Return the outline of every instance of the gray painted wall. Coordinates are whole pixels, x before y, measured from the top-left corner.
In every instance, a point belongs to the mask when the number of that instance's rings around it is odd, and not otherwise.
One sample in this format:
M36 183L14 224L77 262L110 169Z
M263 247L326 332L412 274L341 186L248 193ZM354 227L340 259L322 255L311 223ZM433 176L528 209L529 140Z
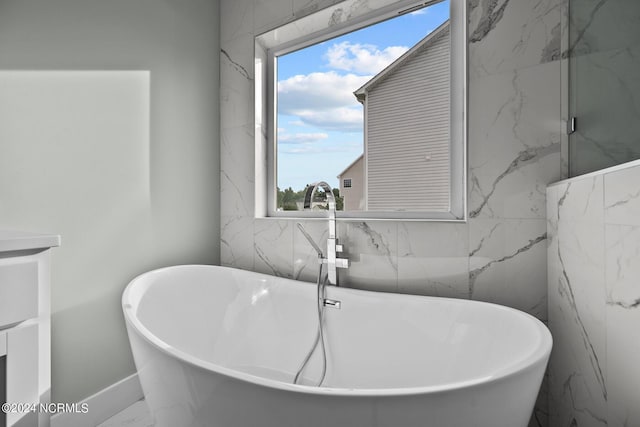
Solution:
M29 210L29 203L0 204L0 227L61 233L64 245L53 253L52 292L53 323L52 328L52 399L56 402L78 401L133 373L135 369L130 352L120 305L120 296L124 287L134 276L152 268L174 264L219 262L220 216L219 187L219 5L217 0L22 0L0 0L0 70L146 70L150 72L150 140L148 156L141 168L147 168L149 187L146 229L121 227L106 214L103 222L96 224L90 214L92 208L81 194L57 198L56 193L66 189L52 186L50 204L40 213ZM69 152L57 157L56 171L64 171L85 160L90 153ZM17 161L46 165L49 158L37 155L26 158L20 147L10 147ZM112 183L96 173L87 172L81 179L112 189ZM111 207L114 215L135 210L139 199ZM104 148L117 161L118 147ZM46 215L55 209L58 216ZM60 200L74 200L70 205Z

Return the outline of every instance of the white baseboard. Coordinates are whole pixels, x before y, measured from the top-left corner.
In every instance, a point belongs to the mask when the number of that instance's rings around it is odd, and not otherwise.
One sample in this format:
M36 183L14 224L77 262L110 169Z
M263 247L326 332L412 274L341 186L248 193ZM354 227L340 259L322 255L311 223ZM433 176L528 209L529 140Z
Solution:
M87 403L88 410L86 414L80 413L62 413L54 415L51 419L51 427L95 427L114 415L128 407L144 397L139 381L137 372L83 400L80 404Z

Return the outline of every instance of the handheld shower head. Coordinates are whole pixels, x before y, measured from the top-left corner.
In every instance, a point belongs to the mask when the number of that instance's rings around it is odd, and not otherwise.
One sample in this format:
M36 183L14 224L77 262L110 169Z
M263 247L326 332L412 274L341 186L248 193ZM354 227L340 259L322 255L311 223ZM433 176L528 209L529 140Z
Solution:
M306 231L301 223L297 223L297 225L301 232L318 254L319 259L320 258L324 258L322 251L319 246L315 243L311 237Z

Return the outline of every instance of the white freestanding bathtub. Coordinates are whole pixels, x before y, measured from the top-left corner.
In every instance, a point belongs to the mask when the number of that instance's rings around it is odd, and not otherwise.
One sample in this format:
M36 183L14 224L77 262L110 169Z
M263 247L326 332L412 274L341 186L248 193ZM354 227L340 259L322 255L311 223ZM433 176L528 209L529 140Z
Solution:
M171 267L146 273L131 281L123 295L123 307L130 341L143 390L157 427L291 427L377 427L527 427L553 342L549 332L540 321L522 312L502 306L463 300L371 292L327 286L327 297L341 302L341 308L325 308L325 337L327 344L327 375L322 387L291 384L314 339L317 326L316 285L224 267L194 265ZM321 357L317 351L304 375L308 385L320 377Z

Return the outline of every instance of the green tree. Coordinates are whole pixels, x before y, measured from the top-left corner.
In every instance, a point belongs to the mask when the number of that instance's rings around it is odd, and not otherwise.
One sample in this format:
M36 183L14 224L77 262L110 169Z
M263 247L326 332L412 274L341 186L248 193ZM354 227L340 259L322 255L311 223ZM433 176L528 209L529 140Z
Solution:
M334 188L332 189L336 203L336 210L341 211L345 210L344 209L344 197L340 196L340 192L338 188Z
M290 187L284 190L284 191L277 187L277 208L288 211L298 210L298 204L303 203L306 192L309 186L307 185L303 190L295 191ZM332 189L336 203L336 210L344 210L344 198L340 196L339 188ZM317 202L326 202L327 197L325 193L316 189L312 199ZM328 209L328 206L319 206L323 209Z
M298 210L297 203L296 203L299 199L298 194L290 187L282 191L278 187L277 200L278 206L284 210L289 211L294 210Z

